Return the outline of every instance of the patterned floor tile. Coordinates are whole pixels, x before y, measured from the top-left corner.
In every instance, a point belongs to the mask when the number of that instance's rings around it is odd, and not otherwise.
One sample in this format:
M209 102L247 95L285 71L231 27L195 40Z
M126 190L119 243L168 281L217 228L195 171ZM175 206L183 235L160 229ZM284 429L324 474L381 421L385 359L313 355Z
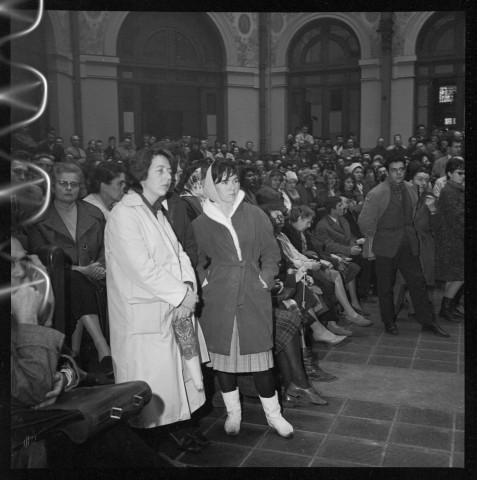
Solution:
M299 455L288 454L281 452L274 452L262 450L255 450L243 465L245 467L287 467L289 468L306 467L311 463L312 457L298 456ZM293 442L293 439L289 440Z
M221 443L211 442L213 443L199 453L194 453L188 452L184 455L180 457L180 461L189 465L208 467L238 467L249 453L252 452L250 448L237 445L230 445Z
M412 407L402 406L399 411L398 416L396 421L402 423L407 423L415 425L422 425L442 428L451 429L453 428L453 414L447 412L436 410Z
M379 420L392 421L394 418L397 407L373 402L357 400L348 400L347 404L342 412L342 415L349 416Z
M380 465L383 447L383 445L354 438L343 437L336 435L329 435L325 442L319 450L317 456L321 458L327 458L355 463L360 463L377 466Z
M376 355L372 355L368 361L368 365L383 366L387 367L406 368L410 368L412 362L412 358L406 358L391 356Z
M219 421L207 432L207 436L210 440L219 442L250 447L255 447L264 434L268 429L268 427L246 423L242 423L239 435L233 436L228 435L225 433L223 421Z
M417 446L425 448L449 451L451 447L452 431L448 430L439 429L431 427L416 425L401 424L396 423L390 441L392 443Z
M457 373L457 363L444 362L431 360L415 359L412 368L418 370L426 370L446 372Z
M450 454L431 452L410 447L406 447L398 445L389 445L386 451L384 461L384 467L449 467Z
M269 430L266 435L263 442L259 446L260 449L265 450L271 450L309 456L314 456L320 446L323 442L325 435L295 430L295 432L292 440L280 437L276 432Z
M352 417L344 417L340 416L332 428L332 433L338 435L353 437L380 442L386 442L392 423Z

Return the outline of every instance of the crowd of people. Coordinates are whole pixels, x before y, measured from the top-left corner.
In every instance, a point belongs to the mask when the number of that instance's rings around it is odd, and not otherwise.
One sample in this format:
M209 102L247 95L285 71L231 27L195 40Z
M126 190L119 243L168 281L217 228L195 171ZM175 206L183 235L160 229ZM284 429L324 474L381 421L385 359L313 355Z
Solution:
M385 333L398 336L397 316L405 300L424 333L445 337L450 335L436 321L437 316L448 322L462 322L464 313L459 309L464 284L464 204L465 170L463 132L420 125L406 146L398 133L389 146L379 137L374 148L364 152L355 135L337 136L335 140L311 136L306 125L287 135L277 155L260 155L249 140L243 148L234 141L213 143L184 134L180 139L158 138L145 133L139 146L127 135L118 146L116 137L110 136L104 151L102 140L90 140L83 151L79 135L72 135L68 148L52 128L44 141L36 142L25 127L12 136L11 179L15 188L12 199L12 256L34 255L44 244L60 246L69 260L65 278L65 297L70 309L65 337L73 362L78 362L84 330L92 337L99 365L105 376L117 382L145 380L154 393L151 402L130 423L130 434L146 446L157 448L166 434L184 451L200 452L211 443L199 429L200 413L208 395L201 377L214 376L228 414L224 427L226 434L239 435L241 422L241 378L252 377L252 394L259 398L269 426L284 438L293 437L293 427L281 414L283 404L327 405L326 396L311 383L333 381L337 377L322 370L311 348L313 340L335 346L372 324L365 304L378 303ZM444 293L440 310L435 314L432 299L437 282L443 282ZM98 292L107 297L109 328L101 321ZM42 400L20 394L15 401L33 406ZM38 329L49 329L36 320ZM59 345L61 337L49 339Z

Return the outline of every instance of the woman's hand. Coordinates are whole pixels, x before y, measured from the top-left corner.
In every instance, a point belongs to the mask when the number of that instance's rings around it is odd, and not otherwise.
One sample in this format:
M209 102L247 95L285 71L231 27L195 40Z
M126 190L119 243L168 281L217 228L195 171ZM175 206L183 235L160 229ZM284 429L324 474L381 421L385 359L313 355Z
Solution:
M427 195L425 198L425 203L431 213L435 213L437 210L435 202L435 197L430 195Z
M95 262L85 266L72 266L72 270L78 271L84 275L97 280L101 280L105 278L106 274L106 270L100 262Z
M198 302L198 297L189 287L187 293L179 307L183 307L187 309L192 313L195 311L195 307L197 302Z
M361 252L362 251L360 247L358 246L355 246L351 247L351 253L350 253L352 256L359 255Z
M45 400L39 404L31 408L36 409L53 405L56 401L58 397L63 391L67 383L65 375L60 372L55 372L54 379L53 390L49 392L45 395Z

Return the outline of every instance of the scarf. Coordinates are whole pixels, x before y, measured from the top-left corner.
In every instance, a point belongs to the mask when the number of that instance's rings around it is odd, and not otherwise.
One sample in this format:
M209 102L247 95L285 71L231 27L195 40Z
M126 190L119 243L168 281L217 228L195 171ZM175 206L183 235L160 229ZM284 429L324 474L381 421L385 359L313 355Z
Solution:
M211 167L208 168L203 191L205 199L203 206L203 211L206 216L227 228L231 234L237 253L239 260L242 261L242 255L238 237L231 220L233 215L242 201L245 195L243 191L240 189L233 204L232 210L229 216L227 217L219 206L219 199L215 185L212 178Z

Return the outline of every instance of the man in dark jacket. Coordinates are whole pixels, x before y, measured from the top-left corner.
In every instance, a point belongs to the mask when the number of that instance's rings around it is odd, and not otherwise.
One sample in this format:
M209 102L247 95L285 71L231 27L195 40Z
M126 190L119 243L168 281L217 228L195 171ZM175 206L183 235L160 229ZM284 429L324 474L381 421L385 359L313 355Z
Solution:
M381 318L384 324L386 333L394 335L400 334L396 325L396 318L393 299L393 288L398 268L406 282L416 311L416 318L422 326L422 331L443 337L450 337L435 321L432 307L427 295L425 279L422 272L418 254L418 239L413 223L413 217L418 198L417 193L404 179L405 171L405 159L398 154L389 154L384 164L388 171L388 178L368 193L358 220L360 229L366 236L376 257L376 270L379 302Z

